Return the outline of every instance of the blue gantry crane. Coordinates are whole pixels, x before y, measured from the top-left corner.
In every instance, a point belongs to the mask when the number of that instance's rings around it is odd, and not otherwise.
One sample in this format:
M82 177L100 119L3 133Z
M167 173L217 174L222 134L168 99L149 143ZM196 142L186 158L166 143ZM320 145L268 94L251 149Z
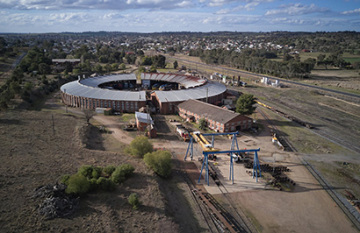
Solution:
M258 177L261 177L261 173L260 164L257 152L260 151L260 148L256 149L248 149L240 150L238 145L237 138L238 132L224 133L216 133L200 134L199 132L195 132L191 134L191 135L186 154L184 159L185 161L188 155L189 155L192 161L193 157L193 143L194 137L200 140L203 151L204 158L203 159L202 165L198 182L200 183L201 177L204 168L205 166L205 181L209 186L209 178L208 157L211 153L212 155L217 154L230 154L230 173L229 178L234 184L234 170L233 161L237 154L244 153L254 152L253 173L253 178L256 177L256 182L258 181ZM214 137L222 135L232 135L232 142L230 150L223 151L214 148L214 141L215 143ZM212 136L212 140L211 144L207 143L206 139L202 136Z

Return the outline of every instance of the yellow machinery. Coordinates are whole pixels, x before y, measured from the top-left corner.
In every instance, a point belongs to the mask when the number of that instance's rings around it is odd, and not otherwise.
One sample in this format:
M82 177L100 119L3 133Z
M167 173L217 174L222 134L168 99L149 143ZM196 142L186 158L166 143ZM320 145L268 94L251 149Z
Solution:
M203 150L204 151L206 152L219 151L219 149L213 147L211 143L209 143L205 137L198 131L191 133L192 136L195 140L197 142L200 144Z

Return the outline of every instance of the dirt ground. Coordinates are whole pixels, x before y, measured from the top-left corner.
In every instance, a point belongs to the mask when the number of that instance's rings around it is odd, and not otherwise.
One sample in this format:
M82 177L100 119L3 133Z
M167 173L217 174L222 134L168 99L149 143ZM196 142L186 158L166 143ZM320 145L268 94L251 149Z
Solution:
M314 178L301 163L296 154L288 152L284 152L280 150L271 143L270 129L266 127L257 138L243 132L238 139L239 148L261 148L259 155L261 161L266 161L270 163L276 161L277 165L281 165L288 166L291 170L288 175L292 179L298 184L293 192L281 192L273 189L266 186L265 181L260 178L258 183L246 173L242 165L235 164L235 185L228 178L229 170L229 161L227 155L219 156L217 168L219 173L232 201L231 203L236 210L244 212L250 221L259 232L338 232L344 230L343 232L357 232L341 210ZM161 139L151 139L155 147L167 149L178 155L178 158L183 160L188 144L181 141L174 133L175 129L174 124L178 124L182 122L169 123L169 117L165 116L159 116L154 120L158 126L159 134ZM206 190L226 205L228 205L223 195L213 181L210 181L210 186L204 186L200 185L199 187ZM201 163L196 160L201 154L200 149L195 144L194 151L194 161L198 169L194 172L193 167L190 166L189 171L194 182L197 183ZM216 137L215 143L215 147L223 149L230 149L231 144L231 140L225 137ZM96 119L109 127L115 132L117 132L115 125L110 122L107 118L102 116ZM120 130L119 134L115 133L114 136L119 137L124 132ZM200 183L204 184L203 177ZM192 163L188 159L188 163Z
M72 109L66 114L64 108L59 105L56 99L51 99L41 111L10 111L0 114L0 139L2 143L0 171L0 227L3 232L210 232L191 196L189 189L175 167L171 180L163 180L154 175L141 161L122 153L123 148L131 141L133 135L123 131L115 117L95 116L92 122L95 126L103 125L109 133L101 134L97 127L87 126L78 109ZM266 188L264 181L255 182L250 176L245 183L238 174L235 178L235 183L240 186L238 190L228 179L228 161L224 155L222 168L218 167L228 191L226 195L231 201L218 191L216 186L212 184L208 187L200 185L203 189L207 189L221 203L229 208L244 213L258 232L357 232L339 208L299 161L296 154L279 151L270 141L269 130L266 126L257 138L245 133L238 138L239 148L261 148L259 155L261 161L276 161L291 168L289 175L298 184L293 192L281 192ZM135 175L121 185L113 192L95 192L82 199L78 211L71 217L45 221L37 212L36 207L41 201L32 197L34 189L42 185L56 182L64 174L74 173L81 165L88 164L99 166L105 166L111 164L117 165L123 163L130 163L136 168ZM159 138L151 140L156 148L165 148L171 151L179 160L183 160L188 144L182 141L176 136L174 126L169 123L167 116L159 116L156 120L159 131ZM195 162L198 169L188 160L181 163L186 167L192 180L198 181L200 162ZM134 192L138 194L142 203L139 210L133 210L127 202L128 195ZM231 140L225 137L220 137L215 139L215 148L230 149ZM243 171L236 163L235 168L236 175ZM199 149L195 149L195 159L199 154Z
M57 109L53 103L47 106L41 111L10 111L0 114L0 139L1 143L0 160L0 226L1 232L197 232L206 231L193 216L191 206L187 202L185 191L170 182L181 182L175 177L170 181L160 179L140 160L119 152L102 151L107 144L98 138L98 134L86 135L87 130L94 133L94 129L88 129L82 116L70 113L66 115L64 109ZM118 165L123 163L131 163L135 168L135 174L112 192L99 192L91 193L81 199L79 208L76 213L68 218L61 218L50 220L45 220L37 213L37 207L42 200L32 198L35 189L42 185L53 184L59 180L62 175L75 173L80 166L88 164L97 166ZM137 210L133 210L126 200L130 193L138 193L142 206ZM169 195L179 200L177 208L182 210L183 218L176 218L178 211L168 204ZM99 144L96 150L86 148L89 141ZM177 219L186 220L182 222Z

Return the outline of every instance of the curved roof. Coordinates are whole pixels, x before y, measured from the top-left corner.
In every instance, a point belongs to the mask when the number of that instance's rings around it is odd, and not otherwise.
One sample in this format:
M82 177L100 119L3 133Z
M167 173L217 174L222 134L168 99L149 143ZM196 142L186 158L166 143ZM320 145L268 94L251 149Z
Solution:
M154 80L179 83L187 89L167 91L155 91L156 94L161 102L178 102L190 99L200 99L208 97L216 96L225 92L226 88L223 84L212 82L197 77L173 74L157 73L144 73L140 75L142 79ZM71 95L97 99L137 101L146 101L146 91L125 91L105 89L97 87L101 84L109 82L125 80L136 80L136 74L120 74L118 75L112 75L88 78L70 82L63 85L60 88L62 92L67 93Z
M146 91L126 91L112 90L100 88L99 89L98 85L109 82L113 81L124 80L135 80L136 76L133 74L126 74L124 75L113 75L88 78L70 82L63 85L60 88L62 92L70 94L74 96L80 96L88 98L112 100L117 100L122 101L120 100L135 101L146 101Z
M204 79L198 77L190 76L179 74L159 73L142 73L141 75L141 79L155 80L160 81L173 82L178 83L185 87L186 88L190 88L199 86L204 85L207 81Z

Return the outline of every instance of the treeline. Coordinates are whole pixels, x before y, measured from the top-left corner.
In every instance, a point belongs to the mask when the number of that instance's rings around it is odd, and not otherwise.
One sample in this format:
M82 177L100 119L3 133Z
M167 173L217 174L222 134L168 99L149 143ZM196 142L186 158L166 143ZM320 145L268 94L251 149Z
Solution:
M240 53L233 50L220 49L206 50L196 49L198 50L191 50L189 54L191 56L196 56L200 57L202 61L208 64L227 65L235 68L257 73L265 74L285 78L304 78L308 76L316 63L316 59L309 58L302 62L298 56L293 56L286 54L283 56L282 61L271 60L270 58L276 58L277 54L274 52L264 50L246 49L242 50Z

